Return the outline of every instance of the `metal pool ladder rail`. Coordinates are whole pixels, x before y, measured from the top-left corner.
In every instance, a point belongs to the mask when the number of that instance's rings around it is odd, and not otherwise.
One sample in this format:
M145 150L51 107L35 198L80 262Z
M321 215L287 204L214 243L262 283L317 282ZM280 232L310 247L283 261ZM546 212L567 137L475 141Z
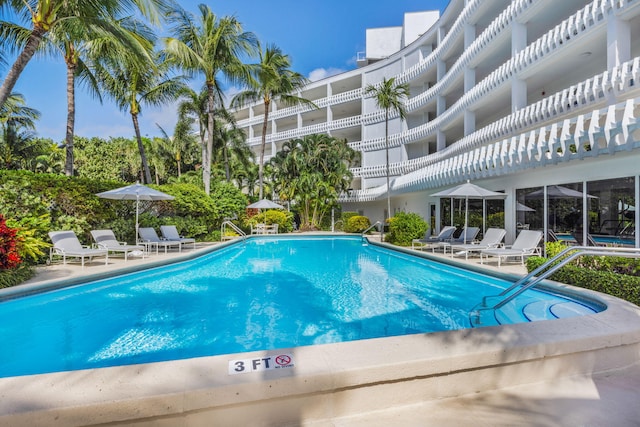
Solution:
M374 228L378 225L382 225L380 221L376 221L374 224L370 225L367 229L363 231L361 235L362 237L363 243L368 243L368 241L366 239L366 233L373 229Z
M237 226L232 222L227 220L222 223L221 228L221 241L233 239L233 236L225 236L226 228L227 226L234 230L242 239L243 240L245 240L247 236L245 232L244 232Z
M474 307L469 314L469 318L473 326L481 326L498 325L494 312L502 307L522 293L536 285L576 258L586 255L627 257L636 258L640 258L640 248L592 247L594 246L570 246L497 295L489 296L484 296L482 302Z

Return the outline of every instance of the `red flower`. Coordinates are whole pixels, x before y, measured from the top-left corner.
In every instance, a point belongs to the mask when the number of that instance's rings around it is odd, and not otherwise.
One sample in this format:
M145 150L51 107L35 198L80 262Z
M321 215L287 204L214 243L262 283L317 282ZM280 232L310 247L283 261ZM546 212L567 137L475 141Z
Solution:
M17 268L21 263L22 261L17 251L17 241L16 237L17 233L17 229L10 228L6 225L6 221L2 215L0 215L0 270Z

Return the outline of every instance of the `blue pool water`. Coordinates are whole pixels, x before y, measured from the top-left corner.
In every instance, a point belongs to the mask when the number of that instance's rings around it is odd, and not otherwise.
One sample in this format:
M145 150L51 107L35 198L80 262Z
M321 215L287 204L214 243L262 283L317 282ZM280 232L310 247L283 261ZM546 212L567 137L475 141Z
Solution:
M419 333L470 328L468 313L484 295L495 295L510 284L505 281L371 245L363 245L362 239L353 237L277 238L264 237L232 245L193 260L0 303L0 377L179 359ZM511 305L498 321L517 322L553 317L550 307L560 310L568 301L557 296L537 291L528 291Z

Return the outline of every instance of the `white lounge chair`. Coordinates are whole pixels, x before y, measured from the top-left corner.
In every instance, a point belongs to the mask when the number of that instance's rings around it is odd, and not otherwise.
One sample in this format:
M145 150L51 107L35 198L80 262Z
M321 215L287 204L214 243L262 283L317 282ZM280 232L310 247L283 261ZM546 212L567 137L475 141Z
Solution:
M489 257L492 256L498 258L498 267L500 267L502 258L508 259L509 257L520 258L523 266L524 264L524 258L526 257L540 252L538 246L539 243L542 238L542 232L533 230L522 230L512 245L504 248L485 249L480 252L481 265L483 262L483 256Z
M54 231L48 233L53 245L50 249L50 261L52 261L54 256L61 256L63 260L63 264L65 264L68 257L80 258L82 268L84 268L84 261L87 257L91 263L93 257L105 256L105 265L108 265L108 250L91 248L82 245L78 239L74 231Z
M162 235L164 240L171 241L180 241L183 245L186 244L192 243L195 250L196 246L196 240L193 238L187 238L180 235L177 230L176 226L172 225L164 225L160 227Z
M99 249L106 249L110 252L120 252L124 254L125 263L130 255L142 255L145 248L140 245L129 245L125 242L119 242L116 238L112 230L108 229L102 230L92 230L91 234Z
M438 243L443 242L451 238L456 229L456 226L446 226L441 229L439 234L435 236L426 236L421 239L412 239L412 249L422 249Z
M468 260L469 253L476 252L486 249L497 248L501 243L506 233L506 229L492 228L486 229L486 231L482 240L476 244L453 244L450 246L452 258L456 252L464 252L465 258Z
M438 244L438 246L443 248L443 252L446 254L448 248L454 245L465 244L471 244L476 238L479 232L479 227L465 227L457 238L452 238Z
M149 249L154 246L156 247L156 255L160 247L164 247L165 255L170 247L177 247L179 252L181 253L182 243L178 241L170 241L161 239L153 228L150 227L146 228L139 228L138 232L140 239L139 243L143 244Z

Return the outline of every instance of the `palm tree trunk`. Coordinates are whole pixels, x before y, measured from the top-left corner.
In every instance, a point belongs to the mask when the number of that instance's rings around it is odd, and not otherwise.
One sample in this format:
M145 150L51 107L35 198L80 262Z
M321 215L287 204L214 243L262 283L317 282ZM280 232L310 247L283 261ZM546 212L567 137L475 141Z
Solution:
M39 26L35 26L31 33L23 50L19 55L9 71L0 89L0 109L4 104L12 92L15 85L21 73L35 53L42 40L43 36L47 31Z
M267 98L264 103L265 108L263 125L262 129L261 146L259 166L259 200L263 200L263 186L264 162L264 158L266 143L266 135L268 124L268 119L270 102Z
M74 135L75 113L75 78L76 66L72 59L71 61L67 62L67 98L68 106L66 132L65 140L66 144L65 175L68 176L73 176L74 172Z
M211 180L211 166L213 146L214 130L214 89L213 84L207 84L208 98L208 136L206 148L206 159L203 159L203 180L206 194L210 196Z
M145 183L147 184L152 182L151 174L145 152L143 143L142 142L137 114L133 113L131 114L135 131L138 147L141 159L142 168L144 173Z
M225 165L225 173L227 183L231 182L230 167L229 163L228 150L226 145L226 141L224 141L223 150L224 159Z
M390 191L390 184L389 153L388 128L388 124L389 118L388 120L389 113L388 108L385 112L385 136L386 158L386 173L387 195L387 218L388 220L391 216Z

